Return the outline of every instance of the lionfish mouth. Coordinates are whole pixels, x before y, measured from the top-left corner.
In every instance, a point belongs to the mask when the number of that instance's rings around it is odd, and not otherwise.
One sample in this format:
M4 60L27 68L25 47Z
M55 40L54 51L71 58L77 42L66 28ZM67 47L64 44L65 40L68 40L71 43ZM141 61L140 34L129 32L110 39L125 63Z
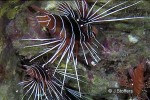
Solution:
M38 23L41 27L46 27L49 33L52 37L53 38L46 38L42 39L38 38L34 39L23 39L21 40L28 41L40 41L44 43L34 45L26 46L23 48L33 47L48 46L48 48L44 49L41 53L30 60L31 62L52 51L54 51L53 55L49 57L49 60L42 65L43 69L47 64L52 63L54 63L57 59L58 63L53 74L53 77L58 70L62 60L66 60L63 74L64 76L62 84L62 88L64 85L67 74L68 64L71 61L73 61L75 73L75 78L77 81L80 95L81 97L79 81L79 76L77 70L77 65L78 57L80 57L79 52L82 52L86 64L89 64L88 59L87 61L86 51L88 51L95 62L97 63L101 60L99 56L97 51L93 48L97 47L98 48L100 46L104 48L96 38L98 31L93 24L98 23L105 22L118 21L132 19L143 18L145 17L131 17L127 18L107 19L103 19L106 17L115 13L133 6L141 2L142 1L139 1L130 5L124 6L128 2L126 1L118 4L100 13L101 9L105 7L111 0L108 1L102 6L95 11L94 10L95 4L96 6L97 1L92 5L90 9L89 9L88 5L85 0L76 0L75 3L75 9L72 7L66 2L61 3L58 5L58 9L63 15L52 14L39 8L35 6L31 6L34 10L38 11L40 15L36 16L32 16L32 18L29 18L30 22L36 24L34 23ZM34 81L28 81L27 84L31 83L35 85L31 86L35 90L37 95L39 95L40 94L36 92L42 91L41 92L44 90L40 89L40 84ZM114 11L111 11L117 8L118 7L122 7L118 9ZM62 92L58 94L62 94ZM51 84L47 84L50 85L51 87Z

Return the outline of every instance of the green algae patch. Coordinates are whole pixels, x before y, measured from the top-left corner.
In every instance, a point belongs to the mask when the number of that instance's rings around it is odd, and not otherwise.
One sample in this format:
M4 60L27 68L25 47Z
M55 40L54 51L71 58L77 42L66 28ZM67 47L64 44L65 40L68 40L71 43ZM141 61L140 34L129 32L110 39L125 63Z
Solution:
M19 0L15 0L11 1L10 0L4 3L3 4L0 8L0 18L6 15L7 18L10 19L14 19L17 14L28 6L34 2L35 1L28 1L24 3L20 4Z

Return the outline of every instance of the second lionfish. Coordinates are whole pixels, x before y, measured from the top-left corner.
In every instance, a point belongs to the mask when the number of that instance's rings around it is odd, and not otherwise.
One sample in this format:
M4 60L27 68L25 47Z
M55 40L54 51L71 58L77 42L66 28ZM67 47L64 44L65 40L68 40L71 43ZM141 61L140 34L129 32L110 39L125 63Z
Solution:
M95 4L96 6L97 0L89 9L87 2L84 0L75 0L77 1L73 1L75 6L74 8L67 3L68 2L63 2L58 5L58 10L62 13L61 15L55 14L50 13L46 11L35 6L31 6L31 8L38 12L38 15L31 17L30 20L33 23L39 24L41 27L45 27L48 31L51 37L49 38L23 39L21 40L34 41L40 41L44 42L42 44L38 44L27 46L24 47L49 46L38 55L32 58L31 61L32 61L52 51L54 51L54 55L50 56L48 61L44 63L42 67L46 66L48 63L52 63L58 59L59 58L57 66L54 72L54 75L63 59L66 57L66 62L64 70L64 77L62 85L63 87L65 80L65 78L67 74L68 62L73 61L75 71L76 79L78 83L79 91L80 92L79 80L79 76L77 70L77 63L80 51L83 54L86 64L89 64L85 51L88 51L95 62L98 62L100 59L97 52L94 48L93 46L94 46L98 47L99 45L103 47L96 38L98 31L93 24L96 23L125 20L139 18L144 18L142 17L121 18L115 19L105 19L105 16L106 17L113 14L117 12L133 6L139 3L141 1L126 6L127 1L118 4L100 13L101 9L105 7L111 0L108 1L103 5L95 11L94 10ZM115 10L113 10L117 8L120 7L119 9Z

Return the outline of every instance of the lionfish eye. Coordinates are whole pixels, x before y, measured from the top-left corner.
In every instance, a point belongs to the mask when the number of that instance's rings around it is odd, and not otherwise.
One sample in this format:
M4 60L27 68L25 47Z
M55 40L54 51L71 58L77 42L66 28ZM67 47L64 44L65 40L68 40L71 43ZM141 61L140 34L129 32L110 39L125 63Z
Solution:
M83 24L81 24L80 27L83 27Z
M79 19L76 20L79 22Z

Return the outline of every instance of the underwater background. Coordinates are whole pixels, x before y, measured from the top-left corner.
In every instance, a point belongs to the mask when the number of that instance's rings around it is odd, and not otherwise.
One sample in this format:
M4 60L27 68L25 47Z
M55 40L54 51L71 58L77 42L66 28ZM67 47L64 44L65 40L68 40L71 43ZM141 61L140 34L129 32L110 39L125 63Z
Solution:
M101 59L99 62L95 63L92 58L91 59L87 52L87 58L90 64L88 66L81 58L78 62L78 72L83 76L82 81L80 85L83 96L83 100L139 100L146 100L150 99L150 35L150 19L148 18L150 15L150 0L142 0L141 2L133 6L115 13L106 18L115 18L138 17L146 17L139 19L133 19L121 21L104 22L95 24L95 26L98 32L97 39L105 48L101 48L93 47L98 53L98 54ZM34 44L29 41L21 41L21 39L26 38L34 38L45 37L44 32L45 34L46 29L38 29L35 31L29 24L27 19L30 14L27 10L29 6L34 5L38 6L40 8L47 10L48 12L61 15L63 13L57 12L57 4L63 1L53 0L49 0L38 1L30 0L32 1L21 0L17 0L7 1L1 0L0 3L0 100L21 100L24 95L23 85L18 84L23 81L25 76L25 72L19 67L23 64L28 64L30 59L35 55L40 52L43 48L36 47L32 48L24 48L24 46ZM113 0L107 5L101 9L102 12L119 3L126 1L128 5L138 2L138 0ZM126 88L130 89L134 91L134 93L109 93L108 88ZM98 9L108 1L106 0L98 0L98 3L95 5L94 10ZM77 86L73 80L66 79L67 83L70 87L77 88ZM94 4L95 0L86 0L90 8ZM74 1L68 0L67 3L74 6ZM62 69L65 65L65 61L61 63ZM52 66L56 66L58 62L57 60ZM72 62L67 66L73 66ZM27 96L24 100L27 100ZM71 99L74 100L75 98Z

